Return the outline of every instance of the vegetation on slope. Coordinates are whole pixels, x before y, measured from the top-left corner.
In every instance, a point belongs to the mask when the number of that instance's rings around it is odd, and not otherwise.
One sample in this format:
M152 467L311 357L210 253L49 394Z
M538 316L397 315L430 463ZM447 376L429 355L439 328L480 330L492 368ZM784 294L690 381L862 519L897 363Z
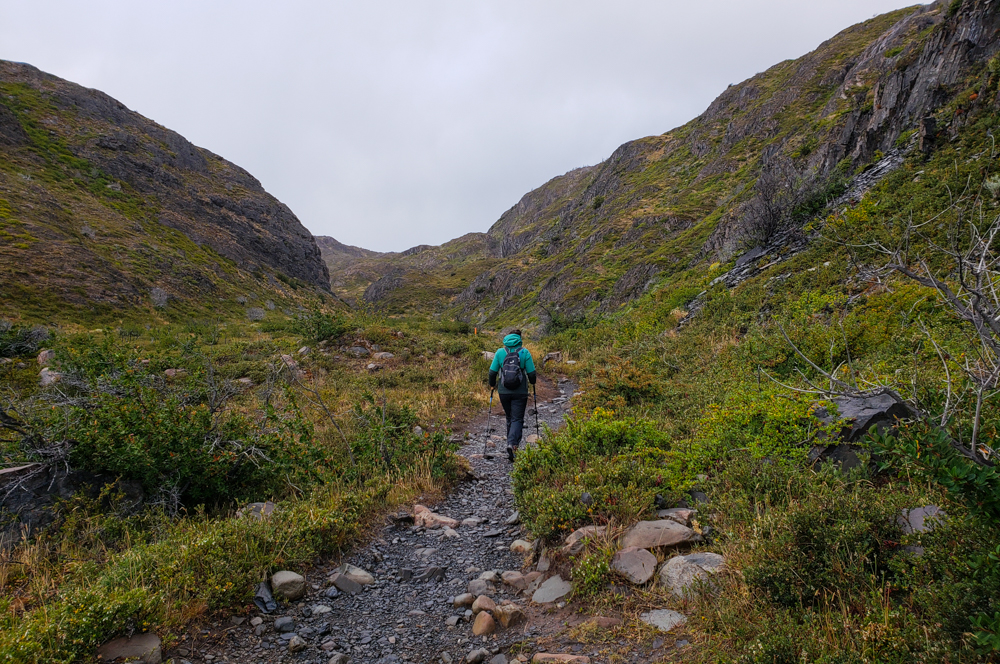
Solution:
M485 340L464 327L417 320L390 320L368 313L313 312L292 319L276 310L258 322L165 324L77 334L56 330L51 338L38 329L6 324L0 330L0 351L17 359L0 363L3 384L0 457L6 466L39 461L58 473L66 461L93 486L54 506L54 519L43 531L24 535L0 561L0 662L76 661L91 655L95 646L122 631L156 629L162 636L203 615L243 610L259 582L275 569L304 567L320 556L341 552L382 512L422 495L426 499L463 475L449 429L481 405ZM56 352L51 368L63 376L53 387L40 387L33 355L42 345ZM361 345L394 354L378 372L366 369L372 358L355 359L342 348ZM248 501L277 501L273 517L259 520L232 514ZM283 356L290 354L298 365L293 374ZM304 341L312 348L306 356L296 353Z
M961 295L956 250L969 245L996 257L992 233L1000 216L995 144L998 117L993 106L975 106L976 98L996 98L1000 68L990 61L938 113L939 145L927 158L914 150L904 164L861 200L807 229L814 239L804 251L766 269L733 289L715 280L727 266L683 272L616 315L557 333L546 343L583 360L575 423L520 456L515 471L515 489L524 516L536 535L554 542L575 528L593 523L622 527L654 513L658 495L670 504L692 489L708 494L709 503L698 506L698 524L712 529L704 548L725 554L728 570L711 589L683 601L657 586L628 595L609 590L611 548L598 542L574 560L574 585L595 611L612 605L630 615L650 607L674 606L693 617L687 630L694 645L672 656L678 661L801 662L993 662L1000 647L1000 474L993 465L998 418L994 350L941 294L892 267L897 264L919 276L928 269ZM829 407L830 380L819 369L849 385L892 388L925 414L888 435L873 435L862 445L862 466L844 473L833 463L809 465L807 454L823 428L815 410ZM898 518L902 510L930 504L941 506L948 516L929 533L904 534ZM977 427L980 464L970 460L968 448ZM999 278L994 266L984 273L988 291ZM579 501L584 491L596 498L590 507ZM687 307L703 305L690 319Z

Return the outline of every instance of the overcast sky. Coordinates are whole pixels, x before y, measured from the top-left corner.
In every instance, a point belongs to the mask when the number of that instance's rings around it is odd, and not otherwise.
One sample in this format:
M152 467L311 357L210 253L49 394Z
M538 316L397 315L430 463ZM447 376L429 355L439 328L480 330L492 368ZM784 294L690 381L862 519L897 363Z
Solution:
M626 140L665 132L699 115L723 89L783 60L805 54L846 26L909 4L900 0L433 0L363 1L143 0L0 0L0 58L25 62L72 81L104 91L139 112L249 170L315 234L381 251L398 251L417 244L438 244L471 231L484 231L525 193L574 167L599 163Z

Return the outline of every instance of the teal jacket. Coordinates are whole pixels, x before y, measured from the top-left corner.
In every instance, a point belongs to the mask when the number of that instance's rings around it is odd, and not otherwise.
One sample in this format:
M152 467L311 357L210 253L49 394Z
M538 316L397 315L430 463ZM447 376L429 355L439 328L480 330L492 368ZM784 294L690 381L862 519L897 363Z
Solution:
M504 339L504 347L499 349L496 353L490 368L489 377L490 387L497 387L499 382L498 390L499 394L528 394L528 383L535 384L536 380L536 369L530 352L522 346L522 340L520 336L515 334L509 334ZM510 390L503 386L502 380L498 381L498 376L503 363L507 356L508 352L515 352L519 354L521 368L528 380L522 380L520 387L515 390Z

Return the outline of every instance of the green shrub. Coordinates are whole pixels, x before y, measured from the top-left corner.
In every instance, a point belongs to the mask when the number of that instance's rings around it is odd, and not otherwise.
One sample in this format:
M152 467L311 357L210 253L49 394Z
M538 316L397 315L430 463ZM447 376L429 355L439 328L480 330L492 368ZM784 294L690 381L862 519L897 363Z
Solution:
M42 346L50 337L49 332L43 327L29 327L13 324L7 321L0 320L0 358L12 358L29 356L38 353Z
M346 317L341 314L331 314L317 310L298 316L295 321L294 329L305 338L314 342L334 340L351 331L353 327Z

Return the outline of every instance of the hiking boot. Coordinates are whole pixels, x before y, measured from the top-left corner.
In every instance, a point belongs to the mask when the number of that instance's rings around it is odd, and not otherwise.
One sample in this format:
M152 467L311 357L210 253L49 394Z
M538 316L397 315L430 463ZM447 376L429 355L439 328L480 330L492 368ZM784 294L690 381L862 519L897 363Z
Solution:
M509 446L506 449L508 460L512 463L514 462L515 456L515 450L513 447Z

